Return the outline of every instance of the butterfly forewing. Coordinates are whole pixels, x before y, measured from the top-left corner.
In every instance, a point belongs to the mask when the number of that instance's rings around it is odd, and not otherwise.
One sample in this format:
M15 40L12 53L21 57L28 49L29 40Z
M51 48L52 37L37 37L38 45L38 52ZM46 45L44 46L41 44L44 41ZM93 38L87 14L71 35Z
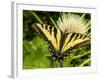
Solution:
M80 46L77 44L84 44L82 43L86 44L84 43L88 41L91 40L87 37L83 35L75 33L67 33L67 36L66 37L62 48L61 51L62 54L68 50L72 49L72 48L76 47L76 45Z
M59 41L60 43L61 33L59 29L54 27L55 26L45 25L47 24L40 25L42 24L35 23L33 26L38 33L47 41L50 43L51 43L55 50L59 51L59 46L60 44Z

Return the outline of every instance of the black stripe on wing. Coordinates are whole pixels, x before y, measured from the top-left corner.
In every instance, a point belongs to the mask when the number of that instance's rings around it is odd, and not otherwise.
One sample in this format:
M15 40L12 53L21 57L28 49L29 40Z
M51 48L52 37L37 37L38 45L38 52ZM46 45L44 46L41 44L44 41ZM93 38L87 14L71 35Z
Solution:
M45 40L49 43L51 43L54 48L58 51L59 51L59 43L60 45L59 41L60 43L60 38L61 34L59 33L61 33L59 29L54 27L55 26L46 25L48 24L42 24L37 23L33 24L33 26L35 29L39 34L43 39L44 37L44 41Z
M67 35L64 41L64 43L62 47L61 52L62 54L66 51L72 47L73 47L78 44L79 44L88 40L90 40L88 37L77 33L67 33Z
M75 49L79 48L86 45L90 45L91 41L89 40L87 40L81 43L79 43L75 45L74 46L69 48L69 49L65 51L63 55L67 55L68 54Z
M47 41L48 41L48 39L38 26L37 23L34 23L33 26L35 30L39 35L40 37ZM43 24L40 26L44 28Z
M64 34L66 33L61 32L61 35L60 44L59 48L60 46L59 50L60 52L65 42L65 40L68 35L68 33Z

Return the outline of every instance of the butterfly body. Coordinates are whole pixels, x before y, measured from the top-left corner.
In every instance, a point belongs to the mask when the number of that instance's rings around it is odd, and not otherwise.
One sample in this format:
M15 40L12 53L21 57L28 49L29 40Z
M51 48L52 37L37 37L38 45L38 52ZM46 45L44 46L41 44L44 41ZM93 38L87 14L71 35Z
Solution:
M36 31L44 40L48 42L49 46L49 50L51 51L51 55L53 56L54 60L59 60L57 61L61 64L61 68L63 66L62 63L64 59L64 57L65 57L70 54L73 49L78 48L81 46L85 45L89 43L90 43L90 39L85 35L80 34L76 33L72 32L74 33L70 32L71 33L67 32L69 33L65 32L62 32L59 28L55 28L55 27L50 25L44 24L35 23L34 25L33 23L33 26Z

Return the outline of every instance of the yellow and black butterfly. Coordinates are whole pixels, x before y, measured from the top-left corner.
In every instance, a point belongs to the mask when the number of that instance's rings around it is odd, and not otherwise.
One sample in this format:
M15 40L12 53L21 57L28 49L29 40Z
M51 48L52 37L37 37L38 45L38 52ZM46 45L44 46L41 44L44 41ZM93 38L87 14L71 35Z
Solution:
M55 27L50 25L44 24L35 23L34 25L33 23L33 26L36 31L42 38L48 42L49 46L49 48L54 59L55 58L59 62L61 67L63 66L62 63L64 59L64 56L65 58L68 54L69 56L69 54L72 50L84 45L89 44L90 42L90 38L88 36L76 33L68 32L70 33L65 32L67 33L61 31L59 28L60 27Z

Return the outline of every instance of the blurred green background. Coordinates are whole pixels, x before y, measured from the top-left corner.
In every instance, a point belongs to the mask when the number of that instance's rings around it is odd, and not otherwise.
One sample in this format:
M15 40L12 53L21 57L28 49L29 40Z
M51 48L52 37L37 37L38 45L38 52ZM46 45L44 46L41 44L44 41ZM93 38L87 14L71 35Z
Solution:
M37 17L41 19L43 22L44 23L51 25L54 25L51 20L50 18L52 18L55 22L57 21L59 16L60 16L61 12L55 12L39 11L23 10L23 69L27 69L40 68L51 68L52 66L50 65L51 61L51 56L52 58L50 51L48 49L48 43L38 36L38 35L34 30L32 26L33 23L39 23L39 19L38 21ZM91 46L90 44L85 46L84 46L74 50L66 59L63 63L64 67L77 67L90 66L91 64ZM90 14L86 14L85 17L84 17L87 22L91 19ZM76 14L81 16L84 13L74 13L72 14ZM89 24L89 29L88 31L90 34L91 30L90 26ZM67 15L67 12L66 13Z

